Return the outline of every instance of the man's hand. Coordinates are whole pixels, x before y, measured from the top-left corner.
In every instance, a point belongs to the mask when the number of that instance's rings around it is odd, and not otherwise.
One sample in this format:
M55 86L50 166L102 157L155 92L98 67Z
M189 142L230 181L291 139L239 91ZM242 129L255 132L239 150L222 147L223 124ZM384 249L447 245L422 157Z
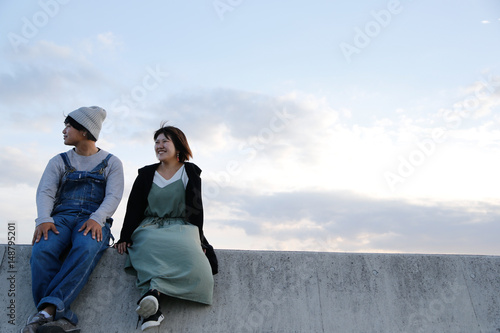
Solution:
M34 233L32 241L33 246L35 242L38 243L43 235L44 239L44 240L48 240L48 234L49 230L52 230L55 234L59 234L59 232L56 227L54 223L50 222L46 222L41 224L36 227Z
M82 226L78 231L79 232L84 231L83 235L85 236L90 232L91 232L92 238L97 240L98 242L102 241L102 228L100 224L94 220L90 219L89 218Z
M119 254L122 254L127 252L127 248L131 246L131 243L123 242L119 243L114 245L114 246L117 250Z

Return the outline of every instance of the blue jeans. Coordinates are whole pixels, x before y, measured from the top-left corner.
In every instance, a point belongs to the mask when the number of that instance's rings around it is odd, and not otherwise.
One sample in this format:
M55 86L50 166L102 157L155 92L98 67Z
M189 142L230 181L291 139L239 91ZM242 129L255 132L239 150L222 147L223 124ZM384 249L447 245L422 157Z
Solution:
M110 226L107 222L102 229L102 241L98 242L92 238L91 232L84 236L84 231L77 232L88 219L90 215L81 211L67 211L53 216L59 235L49 231L48 240L41 238L39 242L34 244L30 261L32 273L32 291L34 300L38 310L41 310L50 304L55 305L56 309L54 320L65 318L76 325L78 321L77 316L70 310L70 306L86 283L91 273L108 247L110 236ZM61 261L61 256L67 252L66 258Z

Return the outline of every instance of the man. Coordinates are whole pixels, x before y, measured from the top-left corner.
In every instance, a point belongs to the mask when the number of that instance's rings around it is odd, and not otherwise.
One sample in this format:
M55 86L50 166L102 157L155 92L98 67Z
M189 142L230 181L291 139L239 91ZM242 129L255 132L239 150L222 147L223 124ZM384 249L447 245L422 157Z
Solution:
M39 311L28 319L27 325L22 329L22 333L67 332L79 333L77 316L70 310L70 306L86 283L90 275L109 244L111 221L111 217L117 208L122 196L124 183L122 163L118 158L97 147L96 143L107 112L98 106L80 108L69 113L64 122L63 136L65 145L74 146L71 150L53 157L49 162L41 178L36 195L37 211L38 215L32 243L31 269L32 273L32 291L35 305Z

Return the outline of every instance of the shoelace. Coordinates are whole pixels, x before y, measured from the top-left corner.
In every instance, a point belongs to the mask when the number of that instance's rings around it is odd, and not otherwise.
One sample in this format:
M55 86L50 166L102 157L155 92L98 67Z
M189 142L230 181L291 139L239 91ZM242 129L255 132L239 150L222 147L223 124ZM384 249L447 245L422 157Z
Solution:
M141 316L138 316L138 320L136 325L136 329L138 329L138 326L141 319Z

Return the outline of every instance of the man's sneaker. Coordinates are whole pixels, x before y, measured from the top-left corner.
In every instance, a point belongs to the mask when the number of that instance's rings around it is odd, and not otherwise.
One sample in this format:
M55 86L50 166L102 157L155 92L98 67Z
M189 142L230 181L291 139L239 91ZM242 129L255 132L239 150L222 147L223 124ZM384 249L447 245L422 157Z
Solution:
M159 295L157 291L154 291L150 290L137 302L138 306L136 309L137 314L141 317L146 318L147 318L155 314L159 309Z
M155 327L160 325L160 323L164 320L164 316L159 309L158 309L156 313L153 315L143 320L143 322L141 326L142 331L143 331L151 327Z
M37 333L79 333L80 329L78 328L66 319L64 318L63 318L56 321L53 321L42 326L38 328Z
M21 333L36 333L38 328L43 325L47 323L52 322L53 318L51 317L47 318L40 312L38 312L28 318L26 326L21 330Z

